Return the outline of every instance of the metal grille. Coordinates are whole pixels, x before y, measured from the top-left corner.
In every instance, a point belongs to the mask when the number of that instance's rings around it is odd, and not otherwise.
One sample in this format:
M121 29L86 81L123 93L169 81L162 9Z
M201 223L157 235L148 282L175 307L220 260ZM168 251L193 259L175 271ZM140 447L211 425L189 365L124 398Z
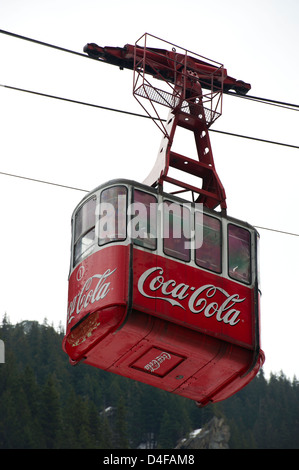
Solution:
M180 105L180 98L172 93L166 91L152 86L151 85L143 84L139 88L135 89L135 94L141 97L170 108L173 109ZM205 120L208 126L212 124L221 114L203 106L196 116L201 119L204 117L200 114L203 110L205 116ZM180 109L184 112L190 114L190 106L194 105L186 100L183 100Z

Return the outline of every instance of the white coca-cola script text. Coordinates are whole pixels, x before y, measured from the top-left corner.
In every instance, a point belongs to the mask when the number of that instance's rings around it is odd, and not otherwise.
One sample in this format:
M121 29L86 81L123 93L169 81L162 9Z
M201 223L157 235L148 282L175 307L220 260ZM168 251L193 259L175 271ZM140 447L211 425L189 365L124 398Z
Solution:
M103 274L96 274L90 277L84 284L80 292L69 302L68 309L67 323L69 324L75 316L81 312L83 308L87 308L89 304L93 304L98 301L105 298L110 290L110 286L111 282L106 280L116 271L116 267L114 270L107 269Z
M152 267L143 273L138 280L138 291L145 297L151 299L159 299L168 302L173 306L176 306L186 310L182 301L188 298L188 309L194 314L198 314L202 313L206 318L215 317L217 321L234 326L239 323L241 311L236 309L235 306L243 302L246 298L240 298L238 293L231 295L223 289L212 284L207 284L196 288L183 283L178 283L173 279L167 280L163 277L164 272L162 267ZM223 301L217 303L215 295L220 292L224 297Z
M159 368L160 368L161 363L165 361L167 358L167 360L171 359L171 355L170 354L166 352L162 352L159 356L155 357L154 359L144 366L144 369L149 370L147 371L153 372Z

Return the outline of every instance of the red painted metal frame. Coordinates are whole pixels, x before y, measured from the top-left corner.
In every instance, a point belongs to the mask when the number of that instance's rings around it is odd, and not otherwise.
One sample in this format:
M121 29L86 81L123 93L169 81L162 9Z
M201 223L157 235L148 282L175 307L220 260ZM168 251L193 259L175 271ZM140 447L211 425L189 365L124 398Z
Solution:
M146 34L136 42L134 50L134 69L133 92L134 96L164 134L164 144L160 151L154 169L144 182L149 185L163 187L164 183L170 183L175 187L171 194L191 192L192 200L201 203L206 207L213 209L220 205L224 213L226 209L226 197L224 189L216 172L208 130L211 124L221 115L222 105L223 83L227 75L226 71L221 64L214 62L203 62L203 58L187 50L178 51L178 47L153 36ZM197 151L198 160L192 159L187 156L174 153L171 149L177 127L183 127L193 134ZM185 178L172 177L169 173L170 168L178 169L183 173L198 177L201 181L195 186L187 182ZM156 103L167 107L171 109L166 126L160 115ZM171 46L173 51L149 47L149 39L154 39L158 44ZM149 81L149 66L151 75L165 83L165 91ZM150 103L149 110L144 104L142 97ZM204 93L202 84L209 89Z
M186 113L195 115L196 111L203 114L204 121L208 127L222 114L222 100L223 86L227 73L222 64L212 61L179 46L146 33L135 43L135 47L129 46L134 54L134 64L133 95L166 136L167 130L158 108L155 104L165 106L173 110L180 109ZM159 80L159 88L155 82L150 81L150 75ZM149 109L144 103L142 97L150 103ZM203 88L207 89L204 93Z
M134 96L160 129L168 140L167 151L160 155L153 171L146 180L146 184L163 187L164 181L176 186L176 191L192 192L192 200L203 203L206 207L214 209L220 205L222 211L226 212L225 191L216 172L207 128L220 116L222 109L222 96L223 90L234 90L238 93L245 94L251 89L250 85L244 82L228 76L226 71L221 64L210 60L154 36L146 33L134 45L126 44L124 48L108 47L101 47L95 44L87 44L83 50L92 57L123 68L128 68L134 70L133 91ZM176 126L181 126L187 128L195 134L198 156L198 160L191 161L181 155L173 155L170 151ZM178 168L182 171L199 177L201 184L194 186L187 183L181 179L171 177L168 173L170 167ZM157 105L167 106L175 117L172 126L165 125L158 111ZM149 81L148 76L152 76L165 86L162 90ZM149 105L149 111L144 104L144 99ZM154 48L150 42L154 40Z
M164 187L164 183L170 183L175 186L171 193L173 194L186 193L191 192L191 198L192 202L202 203L206 207L210 209L216 209L219 205L224 215L227 207L225 191L216 170L207 126L203 118L191 115L178 110L169 114L168 121L168 125L169 137L167 136L162 139L161 147L157 157L156 162L151 172L143 183L153 187L157 186ZM194 138L198 157L198 161L185 155L174 152L172 148L175 132L178 127L188 130ZM197 182L196 186L187 181L186 175L191 175L196 177ZM171 169L179 170L184 176L183 180L176 175L173 177L171 173Z

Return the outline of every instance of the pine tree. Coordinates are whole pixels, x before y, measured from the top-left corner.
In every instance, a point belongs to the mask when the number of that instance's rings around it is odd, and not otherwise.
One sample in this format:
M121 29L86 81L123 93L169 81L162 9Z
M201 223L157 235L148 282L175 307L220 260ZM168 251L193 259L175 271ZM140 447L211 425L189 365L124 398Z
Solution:
M162 419L158 436L158 448L161 449L170 449L174 448L174 435L173 422L168 412L168 411L165 410Z
M95 404L91 401L89 401L88 404L88 414L89 436L89 448L100 448L101 438L101 425L100 416L97 408Z
M6 314L0 326L0 338L5 341L5 363L0 365L0 449L36 448L99 448L106 449L136 447L150 435L152 443L158 442L158 448L173 449L178 439L192 429L203 427L214 415L223 417L230 426L231 438L229 448L288 448L299 449L299 381L295 378L291 382L283 373L273 374L266 380L262 372L247 386L235 395L221 403L198 409L192 401L140 383L81 364L75 368L71 367L61 345L63 334L47 324L41 325L36 322L25 322L15 325L11 325ZM115 414L99 413L105 407L112 406Z
M29 420L31 436L30 443L27 448L42 448L46 445L42 438L42 433L39 416L41 396L40 390L36 381L36 378L32 369L27 365L24 372L21 376L22 384L22 389L26 398L26 402L30 416L28 419Z
M102 449L112 449L114 448L113 443L113 434L108 418L105 413L101 415L100 422L100 435L99 448Z
M59 448L61 445L60 436L61 438L61 423L62 425L60 402L60 398L59 394L57 390L56 382L53 374L50 374L44 386L43 391L41 402L40 417L42 430L45 442L46 448L49 449Z
M129 441L127 435L126 409L125 406L123 396L120 396L117 406L115 419L114 426L114 441L115 447L113 448L120 449L129 449Z

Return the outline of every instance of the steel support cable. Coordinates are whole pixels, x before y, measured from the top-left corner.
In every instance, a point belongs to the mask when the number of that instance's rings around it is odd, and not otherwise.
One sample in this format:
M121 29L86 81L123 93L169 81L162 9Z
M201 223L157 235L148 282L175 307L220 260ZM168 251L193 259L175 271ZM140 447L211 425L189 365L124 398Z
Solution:
M0 87L22 92L63 101L82 105L101 109L120 113L143 118L152 119L150 116L124 110L108 107L86 102L71 99L43 93L21 88L2 84L0 84ZM235 137L258 141L260 142L277 145L283 146L291 148L299 149L299 146L294 145L280 142L263 139L224 131L213 129L209 129L209 131ZM154 118L155 120L160 119L158 118ZM164 118L162 121L165 122Z
M223 93L227 95L245 99L252 101L258 102L262 104L266 104L274 106L281 107L284 109L292 110L295 111L299 111L299 105L291 103L283 102L281 101L264 98L251 95L243 95L237 94L233 92L228 91Z
M10 86L6 85L0 85L1 86L13 90L20 91L37 95L74 103L116 112L127 114L138 117L149 118L149 116L117 109L102 106L56 96ZM224 94L267 104L277 106L296 111L299 109L299 105L284 102L276 100L269 99L248 95L238 95L233 92L227 92ZM44 46L90 59L88 55L48 43L14 33L3 30L0 30L0 34L5 34L19 39L24 40ZM78 191L88 192L88 190L55 183L7 173L1 172L0 173L2 175L13 177L28 180L28 181L41 183ZM227 135L254 140L262 142L285 146L298 149L298 146L277 142L226 132L213 129L210 129L211 132L221 133ZM256 226L256 228L293 236L299 236L298 234L264 227Z
M27 180L33 182L50 185L73 190L84 192L86 193L90 191L83 189L66 185L64 185L56 183L43 180L36 179L28 177L4 172L0 172L0 175L2 175L17 178Z
M81 53L65 48L48 43L31 38L17 34L0 29L0 33L3 34L19 39L31 42L40 45L44 46L58 50L76 55L87 58L90 58L85 53Z
M230 136L242 138L252 140L270 144L278 145L292 148L299 149L299 146L294 145L280 142L267 140L265 139L258 138L244 135L222 131L214 129L209 129L209 132L213 132L223 134Z
M4 34L15 38L31 42L40 45L55 49L64 52L69 53L90 59L95 60L99 60L90 57L86 54L75 51L59 46L58 46L38 40L21 35L4 30L0 29L0 34ZM233 96L240 98L247 99L271 105L284 107L287 109L299 111L299 105L265 98L248 95L243 95L237 94L234 92L227 91L229 92L223 92L228 95Z
M48 182L48 181L31 178L14 174L4 172L0 172L0 176L1 175L22 179L27 180L31 182L33 182L50 185L59 187L67 189L79 191L87 193L90 191L81 188L71 187L73 186L64 185L52 182ZM299 237L299 234L290 232L283 231L281 230L268 228L255 225L253 226L258 229L265 230L278 233L285 235L294 236Z
M12 177L27 180L31 182L33 182L50 185L59 187L67 189L79 191L87 193L90 191L84 189L56 183L32 178L18 175L4 172L0 172L0 175ZM283 231L281 230L268 228L255 225L253 226L258 229L265 230L282 234L286 235L299 237L299 234L290 232Z
M75 100L58 96L35 91L21 88L7 85L3 84L0 84L0 87L35 95L54 99L72 103L101 109L131 115L137 117L150 118L150 116L140 114L123 110L118 109L99 105L91 103Z
M276 229L266 228L268 227L263 227L255 225L253 226L257 229L265 230L282 234L286 235L299 237L299 234L291 232L288 232Z

